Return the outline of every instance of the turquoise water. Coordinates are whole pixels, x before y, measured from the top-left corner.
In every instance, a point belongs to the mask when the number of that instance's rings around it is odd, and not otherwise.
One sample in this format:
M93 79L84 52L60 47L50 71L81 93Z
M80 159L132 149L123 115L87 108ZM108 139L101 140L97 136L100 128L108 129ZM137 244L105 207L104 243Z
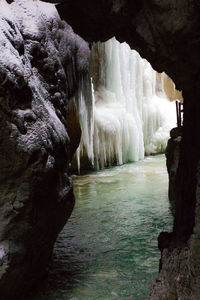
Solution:
M76 197L76 206L71 218L61 234L55 248L54 255L54 261L51 267L48 282L41 295L36 299L45 300L109 300L126 299L143 300L148 299L151 285L157 274L160 255L157 245L157 237L160 231L170 231L172 226L172 219L169 209L167 194L168 178L165 166L165 159L163 155L153 156L142 161L91 173L87 175L74 177L74 190Z

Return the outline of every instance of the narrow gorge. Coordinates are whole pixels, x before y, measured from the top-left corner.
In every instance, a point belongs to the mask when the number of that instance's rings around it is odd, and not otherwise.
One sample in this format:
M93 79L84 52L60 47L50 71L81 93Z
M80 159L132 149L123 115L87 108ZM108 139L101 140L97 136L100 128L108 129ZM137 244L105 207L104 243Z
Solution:
M182 127L171 131L171 136L167 148L167 167L169 175L169 196L174 217L172 233L162 230L158 238L158 247L161 252L160 271L153 284L149 300L200 300L199 209L199 165L200 147L199 136L200 124L199 89L200 65L199 55L200 45L200 6L197 0L150 0L134 1L124 0L78 1L0 0L0 112L1 116L0 145L0 196L0 299L4 300L25 299L44 278L57 236L70 216L74 206L73 184L70 173L74 169L82 170L83 163L90 169L102 169L113 164L120 165L127 162L143 159L145 154L153 154L164 150L171 125L175 123L175 117L165 119L166 114L172 116L171 106L175 104L168 102L165 92L171 99L171 93L165 85L164 77L168 75L175 83L177 90L181 91L184 99L184 118ZM173 89L175 99L183 97ZM150 63L155 71L151 70Z

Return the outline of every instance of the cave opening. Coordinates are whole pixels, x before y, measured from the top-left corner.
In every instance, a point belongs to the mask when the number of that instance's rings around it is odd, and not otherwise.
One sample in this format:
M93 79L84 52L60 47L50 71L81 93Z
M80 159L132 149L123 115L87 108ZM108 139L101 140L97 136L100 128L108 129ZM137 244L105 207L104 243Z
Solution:
M72 172L77 173L77 167L83 176L73 176L76 204L73 214L61 234L55 247L54 260L48 281L48 287L38 299L44 300L59 297L59 299L132 299L139 300L148 298L152 284L158 273L160 254L157 244L157 238L161 231L172 231L173 221L169 208L168 195L168 176L166 170L164 153L169 136L169 130L176 126L175 103L168 100L178 99L178 94L172 81L164 74L158 74L153 70L148 62L139 57L138 53L130 49L128 45L119 43L114 38L103 44L94 44L91 55L90 77L83 83L87 88L82 87L82 92L78 92L79 100L78 107L82 133L81 145L75 156ZM87 100L88 95L93 102ZM94 133L95 125L98 133ZM119 135L120 130L124 137ZM99 150L95 149L99 144ZM130 123L126 123L127 118Z
M157 73L145 59L142 59L140 55L129 47L127 43L119 43L114 37L108 41L103 43L93 43L91 47L90 66L90 75L85 78L82 84L75 101L77 106L79 120L82 133L80 144L75 155L76 159L72 163L72 172L77 168L79 173L84 172L88 169L92 169L97 170L114 165L118 165L143 159L145 155L153 155L157 153L163 153L166 148L170 130L177 124L174 100L180 101L179 108L183 100L182 93L176 90L174 83L165 73Z

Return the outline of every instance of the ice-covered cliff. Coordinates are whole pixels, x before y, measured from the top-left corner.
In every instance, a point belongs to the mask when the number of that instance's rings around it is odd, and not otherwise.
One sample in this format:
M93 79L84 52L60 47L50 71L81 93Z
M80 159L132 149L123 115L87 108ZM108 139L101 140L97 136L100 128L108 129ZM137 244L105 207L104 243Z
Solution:
M171 103L166 95L165 88L172 99L176 98L174 84L169 84L165 74L160 75L152 69L151 65L145 60L141 58L137 52L133 50L125 43L121 44L113 38L105 43L98 43L93 46L91 57L91 84L88 85L88 89L91 89L90 99L92 112L89 118L85 101L89 97L82 92L79 98L81 103L79 108L82 131L82 137L80 146L77 152L78 163L80 168L80 156L87 156L96 169L103 168L114 163L121 164L131 161L137 161L141 159L146 155L163 152L166 147L170 129L176 125L176 120L175 103Z

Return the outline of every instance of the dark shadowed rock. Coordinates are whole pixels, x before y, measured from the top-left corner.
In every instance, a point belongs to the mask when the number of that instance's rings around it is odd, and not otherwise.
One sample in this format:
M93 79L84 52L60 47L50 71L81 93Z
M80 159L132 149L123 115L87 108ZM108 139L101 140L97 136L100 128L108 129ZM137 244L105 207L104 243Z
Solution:
M169 184L168 193L170 204L171 211L173 215L175 215L176 199L175 189L176 185L175 180L176 182L176 176L178 168L180 156L181 143L183 134L183 128L181 127L175 127L177 128L173 128L170 132L170 138L167 145L166 152L166 161L167 169L169 177Z
M70 159L78 144L78 140L70 147L70 138L75 141L80 139L80 133L79 124L70 119L68 135L66 117L69 98L74 94L81 79L87 71L89 51L87 44L80 38L74 34L70 26L61 21L54 6L37 1L15 1L9 5L9 1L2 0L0 11L0 170L0 300L22 299L26 293L43 275L46 266L51 256L53 246L57 236L71 214L74 204L72 181L68 173Z
M56 6L62 18L66 19L73 28L75 32L79 34L88 41L104 41L114 36L121 42L125 41L133 48L139 52L141 56L146 58L157 71L165 71L175 82L178 88L182 90L190 89L192 86L196 86L199 76L200 63L199 58L200 41L199 40L200 24L199 20L200 10L199 2L195 0L179 0L175 1L167 0L135 0L131 1L127 0L82 0L78 1L64 0Z

